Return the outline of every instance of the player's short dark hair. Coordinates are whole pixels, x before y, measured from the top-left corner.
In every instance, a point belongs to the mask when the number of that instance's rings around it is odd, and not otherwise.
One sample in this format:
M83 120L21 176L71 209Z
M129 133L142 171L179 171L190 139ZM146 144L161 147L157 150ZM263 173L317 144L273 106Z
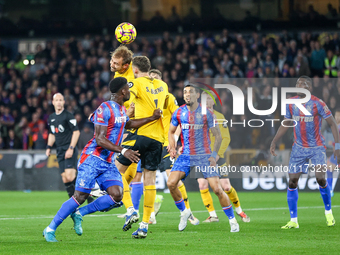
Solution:
M123 65L128 64L132 61L133 56L133 52L126 47L127 46L121 45L116 49L116 50L111 53L111 57L112 56L116 58L121 58L123 59L122 63Z
M162 74L160 70L156 69L152 69L149 71L149 75L152 73L154 73L160 76L160 78L162 78Z
M193 87L194 88L196 93L200 93L200 89L196 86L192 84L186 84L184 87L184 88L189 87Z
M127 79L123 77L118 77L113 79L112 79L109 84L109 86L111 93L116 93L120 90L126 85L127 85Z
M312 83L312 79L308 76L302 75L304 76L301 76L297 79L304 79L308 82L311 87L312 87L313 81Z
M151 64L149 58L145 56L135 56L132 61L132 65L138 68L141 72L145 73L149 72L150 68L151 68Z

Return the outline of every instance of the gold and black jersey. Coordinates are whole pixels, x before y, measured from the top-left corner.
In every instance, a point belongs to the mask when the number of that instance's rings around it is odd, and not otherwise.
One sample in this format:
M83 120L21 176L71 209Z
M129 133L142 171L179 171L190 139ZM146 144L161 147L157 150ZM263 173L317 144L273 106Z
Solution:
M168 97L168 87L166 83L161 80L155 79L146 76L144 77L140 77L135 79L129 83L130 92L131 92L130 100L135 103L135 118L137 119L144 118L152 116L155 109L159 108L163 111L166 106L166 102ZM137 130L137 135L145 136L158 141L164 143L165 139L164 132L164 128L163 117L157 120L144 125Z

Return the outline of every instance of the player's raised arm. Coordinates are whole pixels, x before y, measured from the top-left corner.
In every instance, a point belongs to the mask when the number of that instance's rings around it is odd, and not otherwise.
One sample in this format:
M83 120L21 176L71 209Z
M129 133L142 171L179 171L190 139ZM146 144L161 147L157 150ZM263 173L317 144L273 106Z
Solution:
M337 164L340 164L340 141L338 128L335 120L333 116L326 118L326 121L331 128L335 143L335 147L334 156L338 157L337 158Z
M159 109L156 109L153 114L152 116L146 118L136 119L130 119L126 124L126 129L137 128L138 128L148 123L156 120L160 118L162 113L163 112Z

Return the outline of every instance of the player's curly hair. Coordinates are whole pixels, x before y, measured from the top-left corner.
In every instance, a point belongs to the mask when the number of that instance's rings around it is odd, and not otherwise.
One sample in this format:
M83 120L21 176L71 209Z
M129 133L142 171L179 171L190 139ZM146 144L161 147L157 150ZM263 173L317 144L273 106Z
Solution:
M112 52L111 55L112 56L116 58L121 58L123 59L122 63L123 65L131 63L131 62L133 58L133 52L126 47L127 46L121 45L118 48Z
M141 72L145 73L149 72L150 68L151 68L151 64L149 58L145 56L135 56L132 61L132 65L138 68Z

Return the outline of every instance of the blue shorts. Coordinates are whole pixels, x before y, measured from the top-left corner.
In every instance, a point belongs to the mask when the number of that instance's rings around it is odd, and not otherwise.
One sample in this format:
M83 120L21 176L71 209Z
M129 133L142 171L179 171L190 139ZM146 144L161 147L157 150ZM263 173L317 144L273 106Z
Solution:
M141 167L141 160L140 160L137 165L137 173L142 173L143 171L143 169Z
M82 155L87 157L81 164L80 162L82 158L81 157L78 163L78 172L75 189L82 192L86 193L90 193L91 189L95 187L95 182L97 182L101 190L106 190L110 187L115 185L123 187L122 177L115 164L113 162L112 164L102 160L98 157L91 155Z
M218 171L217 168L211 167L210 166L210 161L208 160L211 156L211 154L197 155L189 155L181 154L177 159L174 164L171 170L171 172L178 171L184 172L186 176L182 179L184 179L189 175L190 171L191 170L196 172L200 172L202 173L204 178L216 177L220 176ZM194 172L193 178L195 178L195 174Z
M309 161L310 159L311 161L311 167L314 169L322 165L326 165L326 151L324 147L323 146L308 148L302 147L294 143L290 157L289 166L289 173L299 173L301 172L305 174L308 173Z

